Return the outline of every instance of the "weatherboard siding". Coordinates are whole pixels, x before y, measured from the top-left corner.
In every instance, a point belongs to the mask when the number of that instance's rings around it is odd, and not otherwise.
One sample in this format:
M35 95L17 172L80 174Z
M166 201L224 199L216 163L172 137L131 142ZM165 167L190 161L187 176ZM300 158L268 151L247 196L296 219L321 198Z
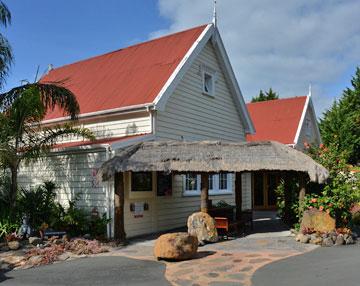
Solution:
M98 184L95 178L95 171L102 163L106 161L106 156L105 149L101 150L96 150L88 152L83 152L63 154L64 153L52 154L41 160L34 161L28 165L21 164L19 175L19 184L24 187L33 187L41 184L45 181L53 181L57 186L57 199L62 205L67 206L69 200L73 200L77 195L79 199L78 206L90 210L94 207L97 207L100 213L106 212L108 207L107 200L108 195L106 194L107 190L104 184Z
M209 42L201 52L169 98L164 111L157 111L156 118L156 139L191 140L216 140L239 141L245 141L245 137L244 126L240 118L236 105L234 97L231 92L220 65L211 42ZM202 93L202 81L201 66L204 65L209 67L216 72L215 93L214 97L209 96Z
M129 183L130 179L129 173L125 175L125 230L128 237L132 237L144 234L172 229L186 226L188 217L193 213L200 210L200 196L184 196L183 192L184 188L183 183L183 179L181 175L173 175L173 191L171 196L156 196L156 179L155 181L152 192L146 193L146 197L130 198L131 194L131 188ZM149 206L149 210L143 212L143 217L135 218L134 213L130 211L130 204L136 202L146 202ZM234 183L233 184L233 193L226 195L213 195L209 197L215 205L220 199L230 204L235 204Z
M115 117L104 118L89 122L82 122L80 126L91 130L96 138L96 139L100 139L118 137L122 137L142 134L151 133L151 124L151 118L148 112L141 113L122 115ZM77 141L82 140L82 138L76 137L67 137L63 139L58 141L58 143L76 142Z
M316 145L320 144L320 140L318 137L316 130L316 119L313 115L309 107L306 112L299 136L298 141L296 147L296 149L300 150L304 150L305 148L304 143L306 142L310 144L314 144ZM306 125L306 120L310 120L310 131L309 135L307 134Z

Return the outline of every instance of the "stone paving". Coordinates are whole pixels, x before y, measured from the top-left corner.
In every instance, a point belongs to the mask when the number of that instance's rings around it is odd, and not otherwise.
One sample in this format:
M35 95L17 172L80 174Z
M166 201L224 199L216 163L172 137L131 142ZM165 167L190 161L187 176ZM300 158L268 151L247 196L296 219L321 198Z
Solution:
M316 246L297 243L289 233L275 234L267 233L269 234L250 235L246 237L233 239L212 244L208 244L199 248L198 255L195 259L181 262L169 262L163 261L166 265L166 278L174 285L182 286L213 285L251 285L251 278L255 271L260 268L269 263L292 256L301 254L316 248ZM124 248L116 250L104 255L119 255L146 260L155 260L152 252L153 248L154 240L135 242Z

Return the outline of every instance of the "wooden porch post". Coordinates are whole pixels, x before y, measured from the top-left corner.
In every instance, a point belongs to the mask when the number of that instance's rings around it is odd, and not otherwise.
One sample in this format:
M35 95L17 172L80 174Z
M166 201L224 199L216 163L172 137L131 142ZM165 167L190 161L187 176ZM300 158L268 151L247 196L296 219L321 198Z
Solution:
M304 202L306 191L306 184L305 175L301 173L299 175L299 188L300 186L299 195L299 215L303 215L302 214L304 210Z
M115 209L114 226L115 230L114 231L115 239L121 243L125 242L126 238L126 235L124 225L124 198L125 194L124 189L124 177L122 172L115 174L115 186L114 199Z
M236 219L239 220L241 219L242 203L242 173L237 172L236 174L235 172L235 194L236 212Z
M209 186L209 177L208 173L201 173L201 212L209 213L208 212L208 208Z
M284 181L284 205L285 203L284 212L284 217L285 223L290 223L290 219L291 201L291 190L290 185L291 177L289 173L290 172L282 172L282 177Z

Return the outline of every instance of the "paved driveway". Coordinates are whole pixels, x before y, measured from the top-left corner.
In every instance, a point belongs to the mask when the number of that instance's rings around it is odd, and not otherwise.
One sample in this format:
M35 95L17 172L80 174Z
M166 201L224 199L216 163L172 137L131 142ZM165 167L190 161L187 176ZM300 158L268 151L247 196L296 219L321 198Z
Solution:
M107 257L98 257L79 259L26 270L11 271L4 274L0 273L0 282L1 286L13 286L17 285L36 286L42 286L49 285L53 286L68 285L101 285L105 286L110 285L152 285L157 286L170 285L168 281L164 278L165 266L163 263L152 261L145 261L123 257Z
M324 286L337 286L341 285L352 286L360 286L360 244L350 246L335 247L327 248L319 248L305 254L298 256L292 257L269 264L255 272L252 281L254 286L280 286L284 285L299 286L309 285Z

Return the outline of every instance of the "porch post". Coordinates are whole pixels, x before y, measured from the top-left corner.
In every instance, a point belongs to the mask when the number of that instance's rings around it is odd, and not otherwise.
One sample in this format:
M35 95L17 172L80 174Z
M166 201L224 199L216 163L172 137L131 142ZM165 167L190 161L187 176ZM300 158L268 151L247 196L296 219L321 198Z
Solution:
M209 213L208 212L208 203L209 191L208 193L209 185L209 177L208 173L201 173L201 212Z
M236 172L235 175L235 195L236 213L236 219L239 220L241 219L242 203L242 173L240 172Z
M125 242L126 238L126 235L124 225L124 181L123 174L124 173L120 172L115 174L115 186L114 199L115 209L114 226L115 230L114 231L115 239L120 242Z
M292 197L290 185L291 175L290 177L289 172L283 172L282 175L282 177L284 181L284 205L285 203L284 212L284 219L286 223L290 223L290 219L291 201L291 197Z
M306 184L305 175L301 173L299 175L299 188L300 186L299 195L299 215L301 215L303 213L304 209L304 202L306 191Z

